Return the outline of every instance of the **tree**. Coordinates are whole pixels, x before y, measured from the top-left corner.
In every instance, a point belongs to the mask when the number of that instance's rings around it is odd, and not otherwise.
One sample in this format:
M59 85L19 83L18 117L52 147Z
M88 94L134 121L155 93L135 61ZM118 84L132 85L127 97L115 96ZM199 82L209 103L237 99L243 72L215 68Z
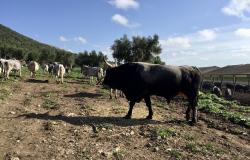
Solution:
M159 42L159 38L157 35L146 37L148 38L139 36L132 37L132 41L129 40L125 34L123 37L114 41L114 43L111 48L113 51L113 57L119 61L117 62L123 62L121 61L128 62L136 62L140 61L147 62L152 62L154 58L155 57L161 53L161 48Z
M118 62L122 62L122 61L126 62L130 62L133 61L132 50L132 44L130 40L128 39L127 35L124 35L122 38L115 40L114 44L111 47L112 51L113 49L113 54L112 54L114 58L116 58Z

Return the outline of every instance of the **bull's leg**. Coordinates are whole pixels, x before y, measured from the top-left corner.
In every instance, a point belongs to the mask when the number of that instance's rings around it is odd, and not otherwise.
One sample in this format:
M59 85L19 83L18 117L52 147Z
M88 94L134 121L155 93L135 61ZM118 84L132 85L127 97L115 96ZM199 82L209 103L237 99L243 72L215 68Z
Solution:
M190 116L191 106L189 104L188 107L186 111L186 120L189 121L190 120Z
M186 118L190 118L190 111L192 108L192 121L193 125L195 123L197 123L198 119L197 111L197 107L198 97L196 96L191 97L193 98L189 98L189 105L190 105L187 110L186 114Z
M193 123L197 123L198 119L197 105L198 101L198 98L197 95L193 101L192 106L192 121Z
M153 115L153 112L151 104L150 96L146 96L144 99L147 107L148 107L148 111L149 113L147 117L145 118L148 119L152 119Z
M127 114L124 118L127 119L131 119L133 108L135 104L135 102L131 101L129 103L129 110Z

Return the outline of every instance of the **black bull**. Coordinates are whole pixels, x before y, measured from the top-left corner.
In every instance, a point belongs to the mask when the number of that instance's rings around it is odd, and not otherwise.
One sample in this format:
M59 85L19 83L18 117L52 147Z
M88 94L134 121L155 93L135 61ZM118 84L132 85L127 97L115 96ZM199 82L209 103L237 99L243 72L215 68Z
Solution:
M164 97L169 101L173 98L180 93L184 94L188 99L189 105L186 112L186 119L189 120L190 118L190 112L192 109L192 122L195 123L197 122L197 111L198 93L201 81L201 72L196 67L184 66L176 67L178 66L148 64L148 63L133 62L135 63L128 63L121 65L117 67L107 69L103 84L108 86L112 88L121 90L125 95L129 103L129 110L125 118L130 119L132 114L133 107L136 102L140 102L143 98L144 99L149 112L147 119L152 119L153 114L150 97L151 95L155 95L159 96Z

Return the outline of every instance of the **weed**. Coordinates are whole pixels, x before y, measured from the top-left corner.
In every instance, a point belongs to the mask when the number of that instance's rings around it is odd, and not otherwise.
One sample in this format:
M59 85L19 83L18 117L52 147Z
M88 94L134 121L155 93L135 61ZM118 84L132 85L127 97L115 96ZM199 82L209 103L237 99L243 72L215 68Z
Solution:
M50 99L46 99L48 98L44 99L44 101L42 105L44 108L49 109L58 109L59 108L59 104L56 102Z
M182 155L183 156L181 152L177 150L173 149L174 150L170 150L169 152L172 158L178 159L176 160L182 159Z
M26 106L30 106L31 104L32 98L28 97L26 97L23 102L23 105Z
M187 144L186 144L185 148L190 152L195 153L199 152L198 151L197 145L194 143L189 143Z

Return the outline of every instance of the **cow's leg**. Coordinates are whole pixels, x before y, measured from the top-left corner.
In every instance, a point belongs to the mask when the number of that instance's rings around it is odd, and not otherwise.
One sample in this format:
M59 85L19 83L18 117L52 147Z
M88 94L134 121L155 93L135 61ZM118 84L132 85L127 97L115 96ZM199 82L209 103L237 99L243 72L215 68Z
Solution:
M115 89L115 97L117 100L118 95L117 97L117 89Z
M110 92L110 99L112 99L112 91L113 89L111 87Z
M133 108L135 104L135 102L131 101L129 103L129 110L127 114L124 118L127 119L131 119Z
M148 111L149 113L147 117L145 118L148 119L152 119L153 115L153 112L151 104L150 96L146 96L144 99L147 107L148 107Z

